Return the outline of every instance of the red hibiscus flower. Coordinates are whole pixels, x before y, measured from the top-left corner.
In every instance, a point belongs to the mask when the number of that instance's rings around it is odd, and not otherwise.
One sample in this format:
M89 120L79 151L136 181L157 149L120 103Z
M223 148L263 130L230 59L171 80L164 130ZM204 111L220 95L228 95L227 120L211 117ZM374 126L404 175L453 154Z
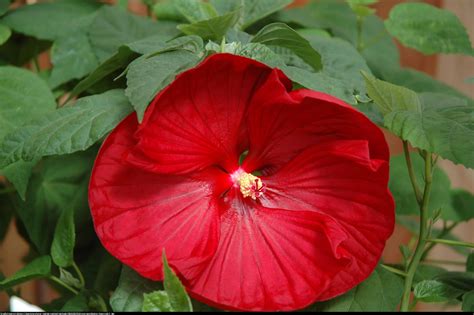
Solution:
M394 225L394 203L387 188L389 152L382 132L364 116L341 101L325 94L304 89L291 91L292 84L282 72L250 59L227 54L217 54L208 58L197 67L182 74L156 97L148 109L142 123L138 124L135 114L130 115L106 139L96 160L90 184L89 198L96 231L104 246L110 253L145 277L156 280L163 279L161 257L164 248L170 263L192 296L211 305L231 310L294 310L344 293L368 277L375 267Z

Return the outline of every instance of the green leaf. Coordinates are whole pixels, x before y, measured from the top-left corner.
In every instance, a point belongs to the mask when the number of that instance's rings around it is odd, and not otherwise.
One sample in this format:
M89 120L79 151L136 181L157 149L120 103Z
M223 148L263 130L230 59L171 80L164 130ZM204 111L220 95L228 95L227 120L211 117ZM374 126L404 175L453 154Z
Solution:
M285 68L286 66L282 58L273 51L268 47L259 43L251 43L242 45L234 50L234 54L242 56L256 60L261 62L273 68L277 67L281 69Z
M59 38L53 45L51 53L51 59L53 66L49 83L54 88L73 79L79 79L85 76L95 69L99 64L89 40L87 34L78 32L67 36Z
M137 113L139 121L141 121L148 105L155 95L173 81L176 75L194 66L200 59L194 54L184 50L177 50L160 54L154 57L148 58L144 56L137 59L130 64L127 74L127 85L126 94Z
M90 311L90 309L88 305L88 301L87 297L83 294L79 294L68 300L60 310L60 312L85 312Z
M87 230L87 231L82 231L82 238L81 240L80 229L81 227L77 225L77 219L76 221L77 239L75 251L77 256L76 263L82 274L87 285L86 289L99 294L107 300L109 299L111 293L117 288L122 268L122 264L107 252L100 243L95 234L91 218L89 217L89 221L87 224L91 226ZM87 204L87 183L86 184L85 198ZM81 259L81 257L85 257L88 259ZM86 209L89 214L90 214L90 210Z
M474 272L474 252L471 252L468 256L466 263L466 271L469 272Z
M163 250L163 259L164 281L164 288L169 298L169 302L171 307L174 311L185 312L192 312L192 306L191 301L179 279L169 266L166 256Z
M417 268L415 274L413 282L415 284L427 280L432 280L434 279L439 275L447 272L445 269L440 267L430 265L426 265L420 264Z
M142 310L143 300L144 293L148 293L162 289L162 284L159 282L155 282L144 278L139 275L133 270L128 267L124 266L119 280L119 284L110 299L110 304L114 312L138 312Z
M403 3L395 6L390 12L389 19L384 22L388 31L404 45L417 50L426 54L443 53L461 53L469 55L473 55L473 50L466 30L458 18L452 13L446 10L440 9L428 4L422 3Z
M54 110L57 106L53 95L45 82L35 74L24 69L7 66L5 67L0 67L0 143L4 136L26 122L41 115Z
M292 3L292 0L211 0L210 2L214 5L217 10L221 14L238 9L240 7L242 13L237 25L242 31L256 22L284 8L288 5Z
M283 71L291 80L299 84L304 87L314 90L323 92L334 96L341 99L350 104L356 104L356 98L352 89L347 87L344 82L338 79L332 77L325 73L324 71L316 73L297 67L287 66Z
M88 233L83 239L88 236L93 236L91 240L81 246L79 243L79 235L76 244L75 252L78 258L76 261L78 267L81 271L87 285L87 289L93 290L102 296L109 298L111 293L117 288L122 268L122 264L105 250L96 237L92 227L92 229L88 229ZM92 225L93 221L89 221L88 225ZM81 257L87 257L87 259L80 260ZM86 202L87 200L87 188L86 190ZM75 227L79 230L79 225ZM90 216L88 220L92 220Z
M37 160L33 161L27 162L20 160L6 167L2 170L0 172L4 176L8 179L8 181L12 183L16 189L18 194L22 200L25 200L25 197L29 181L33 168L37 164Z
M370 5L374 4L378 2L378 0L346 0L349 4L350 5Z
M379 0L346 0L349 5L356 15L363 17L365 17L375 13L375 9L369 8L368 6L376 3Z
M311 1L310 4L304 7L281 11L278 15L279 20L288 23L300 25L306 28L315 28L328 30L334 35L350 42L355 47L358 41L357 30L357 17L346 2L330 0ZM381 69L390 65L391 67L399 66L399 54L398 49L393 41L385 29L383 21L376 16L372 15L365 18L362 29L362 41L364 45L361 53L365 58L371 69L377 73Z
M232 28L237 22L239 18L240 14L240 10L236 10L229 13L213 18L196 22L189 24L182 24L178 26L179 30L188 35L197 35L205 39L209 39L213 40L220 41L230 28Z
M158 2L153 5L153 11L158 20L167 20L183 22L186 19L184 17L176 7L173 0L163 0Z
M10 5L11 1L12 0L0 0L0 16L4 14L8 9Z
M365 18L362 30L362 41L363 45L361 53L366 60L372 72L378 75L382 69L387 68L385 67L395 68L400 66L400 56L399 49L394 41L385 28L384 22L377 15L372 15ZM355 45L357 45L357 37L353 37L352 39L347 39Z
M83 80L72 90L71 95L76 96L80 94L117 71L125 68L135 59L141 54L148 54L178 49L183 49L195 52L202 50L202 39L196 36L182 36L170 41L165 37L161 35L155 35L120 47L114 55L105 61L87 77Z
M214 18L218 16L218 14L216 10L211 3L205 2L198 0L174 0L173 3L174 7L191 23L193 23Z
M149 58L162 53L178 50L184 50L192 53L198 55L202 55L203 45L203 40L199 36L191 35L189 36L183 36L167 41L155 42L154 46L148 45L143 41L140 43L134 43L129 45L130 48L135 51L144 54L148 54L146 58Z
M54 97L48 87L46 83L33 73L27 70L8 66L9 67L0 67L0 143L7 134L20 127L30 120L44 114L55 110L56 104ZM0 173L7 177L17 190L20 196L24 198L28 182L31 174L31 170L36 163L30 162L19 161L6 167L0 167Z
M232 42L228 44L223 44L225 45L215 43L215 42L210 41L205 45L205 50L212 53L226 53L233 54L241 48L241 43L237 42Z
M287 25L282 23L274 23L266 26L259 31L251 41L255 43L260 43L269 46L276 46L286 48L290 50L312 67L316 71L321 70L322 66L320 53L313 48L307 40Z
M311 39L317 38L318 36L321 37L331 38L332 37L330 33L327 31L322 29L316 28L301 28L303 29L298 29L296 30L298 33L309 41L311 42Z
M474 168L474 123L474 107L464 99L454 97L442 94L430 93L417 94L411 90L376 79L364 73L366 81L368 94L379 107L384 116L384 126L403 139L409 141L413 146L429 152L436 153L442 157L450 160L457 164L462 164L470 168Z
M468 97L455 89L441 82L434 79L430 76L422 72L412 69L388 66L379 71L382 79L391 83L405 87L419 93L424 92L431 92L451 95L457 97L469 99Z
M107 134L131 111L131 107L122 90L112 90L105 93L79 99L74 106L67 106L45 115L29 123L5 137L4 142L0 149L0 167L4 167L22 159L28 161L46 156L71 153L87 149Z
M169 267L164 251L163 253L164 286L165 291L155 291L148 294L144 293L144 300L142 308L142 311L147 312L193 312L193 307L191 301L179 279Z
M294 24L294 23L307 28L318 28L330 30L334 35L351 41L357 37L356 20L356 16L347 4L341 1L327 0L321 1L313 1L307 6L286 10L279 12L278 17L281 21Z
M388 83L377 79L362 71L367 87L367 91L369 95L375 102L384 116L397 110L409 110L416 111L421 105L420 99L416 93L410 89Z
M461 295L464 292L451 286L436 280L425 280L416 284L414 288L414 294L417 299L424 302L446 302L455 299Z
M14 286L21 283L37 278L43 278L49 276L51 271L51 258L48 256L42 256L35 259L13 275L1 281L0 282L0 289L5 290Z
M26 195L26 202L20 202L17 212L25 228L29 238L41 254L49 253L57 221L63 211L70 208L75 209L75 221L77 240L81 240L83 235L90 237L93 232L90 220L90 212L87 197L89 177L97 150L95 149L64 156L46 158L42 160L30 181Z
M15 31L21 33L41 39L53 40L75 32L77 30L89 24L94 17L94 12L102 5L94 0L60 0L60 1L41 3L30 5L24 5L6 15L1 21Z
M435 279L436 280L455 288L466 292L474 290L474 272L462 272L450 271L436 276Z
M75 229L74 222L74 208L66 208L62 213L58 220L55 230L51 250L51 256L54 262L57 266L65 268L71 266L74 262Z
M353 104L357 103L355 98L361 98L365 96L366 92L365 82L360 72L361 70L371 72L365 60L349 42L338 38L332 38L312 35L307 35L307 38L313 48L321 54L323 67L322 72L330 77L340 81L340 85L345 89L345 93L353 97L349 103Z
M355 288L344 294L331 300L316 304L310 309L315 311L334 312L342 312L355 311L359 312L382 311L395 311L400 301L403 291L403 280L398 276L386 270L379 266L374 271L369 278L360 284Z
M465 312L474 312L474 290L471 291L466 293L465 293L462 298L462 311Z
M101 64L91 73L85 78L77 84L71 92L71 98L79 95L99 82L103 79L112 74L119 69L124 68L139 55L133 52L130 48L126 46L121 46L115 54Z
M60 271L60 280L64 283L70 286L75 288L82 289L82 285L79 279L78 279L71 273L65 269L60 267L59 269Z
M395 200L397 215L419 215L419 207L414 194L412 186L409 184L410 180L404 154L390 158L390 173L389 188ZM433 173L432 180L433 178L429 203L431 212L441 208L441 217L446 219L452 211L452 202L450 190L450 180L444 171L438 167L435 167ZM424 161L418 154L410 154L417 182L424 183Z
M171 306L168 294L164 291L156 291L148 294L144 293L144 298L142 310L144 312L176 312Z
M447 217L445 216L447 220L451 220L457 222L467 221L474 218L474 195L464 190L457 189L451 191L452 207L453 210L449 213Z
M150 19L134 15L122 10L115 6L103 6L98 12L93 22L89 28L89 38L94 51L100 62L104 61L111 57L117 50L121 46L125 44L131 43L144 38L156 35L161 35L165 38L170 39L179 34L176 28L177 23L166 21L153 21Z
M7 41L10 37L12 33L11 34L11 30L9 27L2 24L0 24L0 46Z
M126 0L117 0L117 1L116 5L121 9L126 11L128 8L128 2L130 1Z

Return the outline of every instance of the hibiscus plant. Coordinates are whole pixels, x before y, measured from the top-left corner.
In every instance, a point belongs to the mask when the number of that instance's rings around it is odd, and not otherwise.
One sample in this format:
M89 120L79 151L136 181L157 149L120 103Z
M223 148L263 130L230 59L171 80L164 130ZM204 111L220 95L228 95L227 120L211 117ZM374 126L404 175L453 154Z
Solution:
M452 188L448 177L436 163L442 159L474 169L474 100L453 88L413 69L402 68L395 39L405 46L427 55L440 53L474 55L465 27L453 13L421 2L402 3L393 7L385 21L375 15L376 0L323 0L295 3L291 0L142 0L149 16L128 12L128 1L54 0L19 6L18 1L0 0L0 242L13 221L30 248L23 268L14 273L0 275L0 289L10 296L21 296L18 284L39 278L60 294L56 299L37 306L46 311L204 311L227 310L254 311L412 311L418 302L448 304L470 312L474 311L474 243L451 234L458 225L474 218L474 196L468 191ZM412 238L400 247L399 262L384 261L383 252L396 224L409 230ZM437 245L453 247L460 258L456 261L430 261L429 253ZM390 154L386 138L389 133L401 139L404 151L400 156ZM48 57L52 66L41 64Z

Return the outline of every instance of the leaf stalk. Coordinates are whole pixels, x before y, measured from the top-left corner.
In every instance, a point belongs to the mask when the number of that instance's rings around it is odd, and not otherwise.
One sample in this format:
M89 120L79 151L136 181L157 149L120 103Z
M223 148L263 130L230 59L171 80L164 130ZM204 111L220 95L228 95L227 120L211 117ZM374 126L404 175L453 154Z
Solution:
M415 273L425 250L426 240L429 229L428 224L429 216L428 209L429 199L431 191L432 181L432 161L431 154L425 151L423 152L425 163L425 185L422 199L420 205L420 229L417 246L408 266L407 271L407 275L405 278L404 291L401 303L400 311L404 312L408 312L410 307L410 299L412 286ZM417 182L412 177L413 171L410 175L413 184Z

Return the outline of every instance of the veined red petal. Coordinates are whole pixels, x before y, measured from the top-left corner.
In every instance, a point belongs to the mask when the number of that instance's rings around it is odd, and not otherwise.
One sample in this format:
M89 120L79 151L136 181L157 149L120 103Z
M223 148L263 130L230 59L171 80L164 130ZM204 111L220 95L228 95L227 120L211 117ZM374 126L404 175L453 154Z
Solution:
M381 131L363 115L341 101L325 94L303 89L291 92L291 83L280 70L270 68L253 60L228 54L218 54L208 58L199 66L182 74L167 88L157 96L147 111L142 124L138 125L135 115L131 115L118 126L105 141L95 163L89 190L89 199L95 227L101 242L114 256L146 277L157 280L162 279L161 253L164 248L170 263L191 295L212 305L231 310L294 310L344 293L369 276L379 259L386 240L394 229L394 204L388 189L388 148ZM238 158L244 149L250 150L243 164L239 169ZM248 174L259 169L265 176Z
M388 162L378 159L372 159L368 142L359 140L339 140L316 144L304 151L274 174L268 177L261 177L266 186L265 194L260 198L263 206L271 208L302 209L325 213L335 219L344 229L348 233L348 238L341 246L349 256L351 261L350 265L339 272L334 278L318 300L325 300L346 292L369 276L379 260L387 239L392 234L394 225L394 203L390 193L387 188L388 174Z
M288 86L279 74L273 73L254 96L248 117L248 125L250 144L249 153L243 168L250 172L260 169L270 173L275 171L303 150L316 143L330 140L359 139L368 141L371 158L388 160L389 152L382 131L361 113L338 99L323 93L304 89L290 91Z
M89 189L89 201L96 232L105 248L114 256L146 277L157 280L162 279L161 255L164 248L169 261L187 278L191 278L200 273L204 263L213 256L217 246L219 231L218 211L215 200L220 189L227 189L219 180L227 181L227 175L219 170L210 169L198 176L190 177L161 175L139 169L123 160L123 156L136 144L133 135L138 126L136 115L132 114L116 127L103 144L95 163Z
M232 207L228 208L221 219L219 244L215 254L199 277L186 283L191 295L212 305L226 309L259 311L292 310L303 308L312 303L330 286L332 278L349 263L346 252L342 245L347 237L346 232L336 221L326 214L308 211L291 211L280 209L271 209L260 206L254 202L247 203L235 196Z
M218 165L230 173L238 167L238 159L246 138L242 133L242 125L251 99L254 93L273 70L269 67L250 59L227 54L216 54L208 58L197 67L182 74L154 99L147 111L143 122L139 127L136 135L138 142L128 159L141 167L162 173L182 174L204 169L211 165Z

